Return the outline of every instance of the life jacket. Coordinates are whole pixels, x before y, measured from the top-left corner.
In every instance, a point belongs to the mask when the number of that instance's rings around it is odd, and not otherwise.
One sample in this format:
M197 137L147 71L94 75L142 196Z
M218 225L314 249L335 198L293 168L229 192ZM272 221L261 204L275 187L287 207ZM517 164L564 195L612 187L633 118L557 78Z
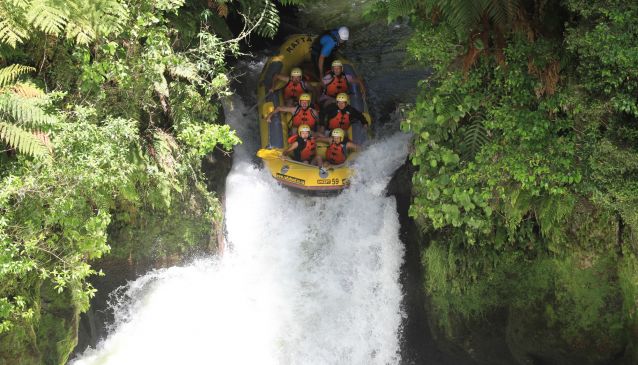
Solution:
M304 141L302 137L298 135L293 135L288 139L288 143L292 144L297 141L298 145L297 148L293 152L295 160L300 161L309 161L315 156L316 152L316 144L315 139L311 137Z
M326 158L329 163L338 165L344 163L346 159L347 155L347 141L342 141L341 143L337 144L333 142L327 147L326 152Z
M307 88L305 83L303 80L295 84L290 79L287 84L284 86L283 90L284 98L287 99L293 99L297 100L299 96L303 93L307 91Z
M350 112L348 106L343 109L337 109L336 114L328 119L328 129L332 130L336 128L340 128L347 131L350 126L351 122L350 117Z
M348 93L350 89L350 85L345 74L342 73L340 76L336 76L331 72L332 77L329 83L324 85L324 94L331 97L336 97L337 94L342 93Z
M310 106L305 110L298 105L295 111L292 116L291 123L292 121L292 127L298 128L301 124L306 124L313 130L315 129L315 125L318 121L318 117L316 113Z
M331 37L335 43L335 45L332 51L332 55L340 46L339 38L334 34L337 33L338 35L338 29L331 29L333 30L328 30L319 35L313 42L311 49L311 54L315 57L319 57L321 50L322 46L320 40L326 35Z

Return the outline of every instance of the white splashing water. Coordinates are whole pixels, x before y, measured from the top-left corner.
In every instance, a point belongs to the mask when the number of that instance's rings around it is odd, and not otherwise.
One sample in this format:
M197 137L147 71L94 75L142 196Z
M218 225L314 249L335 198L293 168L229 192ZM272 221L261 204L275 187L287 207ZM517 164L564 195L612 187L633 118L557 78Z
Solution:
M404 250L399 238L399 223L394 199L383 194L393 172L403 163L407 154L408 137L400 133L369 146L357 161L357 175L351 188L336 197L309 197L293 193L277 185L267 172L251 165L250 158L256 149L254 143L255 123L242 120L243 106L236 102L230 121L246 142L235 155L234 167L227 179L226 198L226 222L229 247L221 258L213 257L199 260L188 266L153 271L122 288L119 302L114 306L116 317L112 332L94 349L90 349L72 361L73 365L101 364L396 364L400 362L399 349L402 293L399 278Z

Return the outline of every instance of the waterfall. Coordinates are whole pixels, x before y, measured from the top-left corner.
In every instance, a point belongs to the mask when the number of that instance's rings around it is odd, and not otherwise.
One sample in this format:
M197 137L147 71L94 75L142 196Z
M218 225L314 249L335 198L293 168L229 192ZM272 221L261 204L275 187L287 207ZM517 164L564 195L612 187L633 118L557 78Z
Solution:
M104 340L71 361L72 365L103 364L395 364L400 362L400 328L404 315L401 309L402 292L399 277L404 251L399 238L399 222L394 198L384 196L385 188L395 170L405 161L409 137L400 133L372 142L358 158L355 165L356 175L349 189L334 197L311 197L292 192L276 183L266 172L254 165L252 156L256 150L257 127L253 116L243 117L244 107L235 99L233 108L225 107L229 122L246 142L236 152L233 168L227 179L225 213L227 246L222 257L201 258L186 266L155 270L119 289L114 302L115 322Z

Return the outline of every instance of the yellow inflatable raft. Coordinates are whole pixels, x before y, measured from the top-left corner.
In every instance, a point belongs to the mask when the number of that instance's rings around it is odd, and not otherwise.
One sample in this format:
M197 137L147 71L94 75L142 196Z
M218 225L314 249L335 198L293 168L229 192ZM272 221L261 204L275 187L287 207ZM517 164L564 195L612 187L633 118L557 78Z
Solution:
M331 166L322 172L317 166L302 163L287 158L281 159L282 151L288 147L289 129L288 123L292 116L288 113L279 113L271 118L271 123L268 123L266 117L278 106L283 104L282 92L268 93L273 83L273 76L277 74L289 75L292 67L301 67L304 71L304 76L312 75L309 81L319 82L313 74L314 68L311 63L310 54L311 46L315 37L310 35L293 35L284 42L276 55L269 58L261 73L257 90L258 109L261 141L261 148L257 154L263 161L265 166L274 178L284 185L298 189L312 191L338 191L348 187L352 172L349 166L358 153L349 154L345 163L335 166ZM365 118L371 122L366 103L357 85L352 85L350 92L350 105L362 112ZM369 128L365 130L360 123L353 123L348 131L348 138L356 143L361 144L367 140ZM356 76L354 68L350 62L342 58L344 73ZM324 158L327 145L323 143L318 143L317 153ZM274 90L284 86L284 81L277 81Z

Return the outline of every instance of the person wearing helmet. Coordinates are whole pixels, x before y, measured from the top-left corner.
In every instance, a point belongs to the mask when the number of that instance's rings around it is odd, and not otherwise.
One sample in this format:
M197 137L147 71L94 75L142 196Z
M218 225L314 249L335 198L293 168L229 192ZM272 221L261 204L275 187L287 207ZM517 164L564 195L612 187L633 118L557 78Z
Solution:
M317 141L329 143L329 144L326 150L326 160L324 163L324 167L328 167L327 164L336 165L343 164L346 160L349 152L354 152L359 150L360 146L348 140L345 131L340 128L336 128L331 131L331 137L318 137Z
M265 118L269 124L273 115L278 112L282 112L291 113L292 115L289 125L290 134L296 134L299 126L303 124L308 125L313 131L315 130L319 120L318 112L311 107L311 95L307 93L303 93L299 97L297 106L278 106Z
M358 78L353 75L348 75L343 72L343 63L339 60L334 60L331 64L331 71L326 74L323 79L323 92L319 101L322 106L330 103L334 103L336 95L340 93L350 93L352 89L351 88L353 84L358 84L363 96L365 99L365 89L362 82Z
M349 98L347 93L339 93L336 97L336 104L331 104L321 110L320 118L321 122L320 132L324 132L325 128L329 130L333 130L336 128L340 128L347 131L351 124L355 122L361 123L365 126L367 126L368 121L361 112L349 105Z
M316 152L316 143L315 138L311 137L311 127L305 124L301 124L298 129L299 135L294 135L288 139L289 147L282 152L282 159L286 159L286 156L291 156L294 160L305 163L310 163L322 167L322 159Z
M319 79L323 79L325 70L324 67L325 64L330 64L336 55L337 50L344 45L349 38L349 28L342 26L338 28L325 31L314 40L311 49L311 57L315 66L319 72Z
M272 87L268 90L271 93L279 90L283 90L284 104L289 106L294 105L301 94L306 93L310 91L310 86L302 79L303 75L301 68L297 67L291 69L290 76L279 74L275 74L271 83ZM282 87L275 89L275 85L278 80L284 81L287 83Z

